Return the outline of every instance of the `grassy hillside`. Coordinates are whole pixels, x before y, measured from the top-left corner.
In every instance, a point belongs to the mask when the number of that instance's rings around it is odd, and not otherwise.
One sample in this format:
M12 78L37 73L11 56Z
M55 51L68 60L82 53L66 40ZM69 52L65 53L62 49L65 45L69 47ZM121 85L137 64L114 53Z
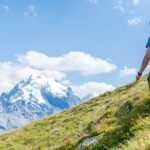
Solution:
M150 150L150 95L148 91L147 76L144 76L140 82L136 83L131 83L117 89L111 92L106 93L89 101L71 109L54 115L34 122L22 128L11 131L0 136L0 149L13 150L54 150L72 150L77 149L78 145L86 138L96 136L98 137L98 142L93 145L88 146L83 148L84 150L88 149L95 150L109 150L107 149L116 150Z

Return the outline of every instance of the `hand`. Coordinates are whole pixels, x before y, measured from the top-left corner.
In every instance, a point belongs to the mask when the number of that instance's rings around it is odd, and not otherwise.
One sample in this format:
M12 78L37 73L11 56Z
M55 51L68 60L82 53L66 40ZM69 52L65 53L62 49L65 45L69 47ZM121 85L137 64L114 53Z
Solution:
M137 74L136 79L136 81L139 81L141 77L142 76Z

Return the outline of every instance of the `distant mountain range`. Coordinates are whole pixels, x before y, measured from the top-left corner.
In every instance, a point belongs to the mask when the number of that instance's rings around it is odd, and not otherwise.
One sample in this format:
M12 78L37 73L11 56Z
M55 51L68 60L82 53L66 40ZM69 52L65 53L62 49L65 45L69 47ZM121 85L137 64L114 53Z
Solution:
M54 79L46 78L43 76L39 76L31 75L30 77L26 79L19 82L10 92L6 93L2 93L0 97L0 133L16 128L20 127L32 121L55 113L56 112L64 110L70 108L79 104L83 101L87 100L86 99L82 100L78 97L74 95L71 88L63 85ZM89 99L88 95L87 99Z

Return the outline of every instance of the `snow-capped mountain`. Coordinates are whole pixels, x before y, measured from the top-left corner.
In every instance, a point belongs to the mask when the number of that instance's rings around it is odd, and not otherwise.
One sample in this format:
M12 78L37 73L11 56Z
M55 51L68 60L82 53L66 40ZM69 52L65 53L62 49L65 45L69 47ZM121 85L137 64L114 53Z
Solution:
M1 134L3 132L11 129L20 127L32 121L59 111L70 108L81 103L81 102L80 98L74 95L71 88L63 85L59 82L53 79L42 76L31 75L30 77L26 79L19 82L11 91L7 93L3 93L0 97L0 130Z

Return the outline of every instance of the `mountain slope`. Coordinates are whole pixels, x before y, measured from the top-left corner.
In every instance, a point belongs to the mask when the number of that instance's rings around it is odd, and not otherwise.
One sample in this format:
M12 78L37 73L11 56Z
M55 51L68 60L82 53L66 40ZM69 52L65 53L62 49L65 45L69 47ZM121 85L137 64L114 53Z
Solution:
M39 121L35 121L23 127L4 134L0 136L0 149L31 150L29 149L60 150L71 150L81 148L86 142L84 141L91 141L88 143L94 143L93 145L87 144L88 146L82 149L103 150L109 150L107 149L116 150L150 150L150 95L148 91L147 76L144 76L140 82L136 83L131 83L117 89L111 92L106 93L87 102L83 103L78 106L65 111L61 112L49 117L44 118Z

